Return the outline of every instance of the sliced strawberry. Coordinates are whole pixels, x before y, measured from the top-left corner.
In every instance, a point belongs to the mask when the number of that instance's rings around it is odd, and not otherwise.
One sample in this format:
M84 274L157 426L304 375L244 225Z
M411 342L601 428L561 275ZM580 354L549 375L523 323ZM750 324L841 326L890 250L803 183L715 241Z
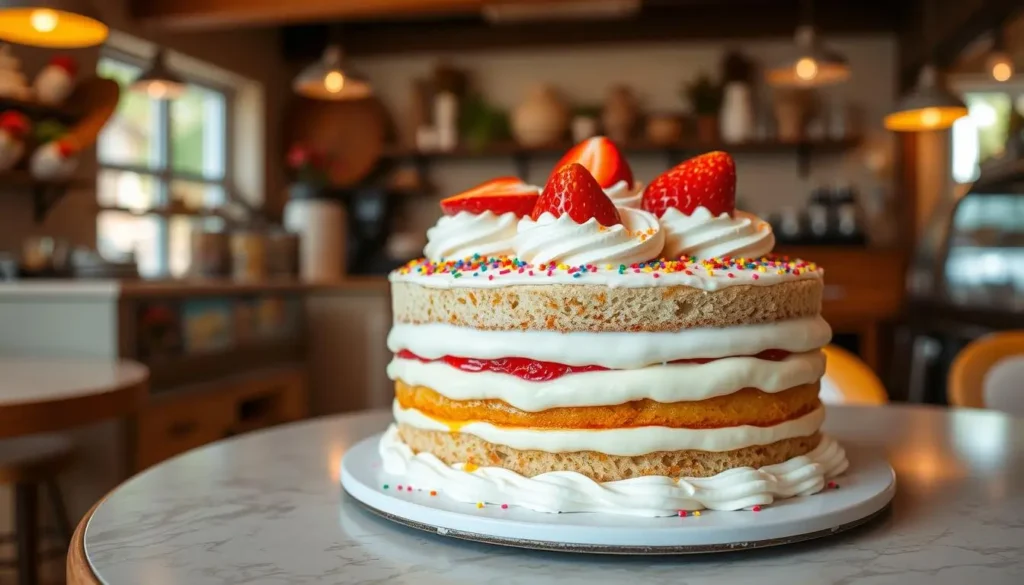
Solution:
M484 183L474 188L459 194L447 198L441 201L442 210L447 215L454 215L463 211L478 214L489 211L499 215L510 212L514 213L520 217L530 214L539 196L539 188L527 184L516 177L501 177Z
M645 189L642 200L642 208L660 217L668 208L673 207L688 215L697 208L703 206L716 216L725 213L732 215L735 210L735 197L736 175L734 160L727 152L713 151L685 161L653 180Z
M557 216L568 215L576 222L582 224L593 218L606 227L621 224L621 220L614 204L604 192L592 175L580 163L571 163L558 170L548 182L531 213L531 218L537 220L545 211Z
M566 165L574 162L583 165L603 189L609 188L621 181L625 181L630 188L634 183L632 171L623 155L611 140L602 136L598 136L582 141L567 152L555 167L552 175Z

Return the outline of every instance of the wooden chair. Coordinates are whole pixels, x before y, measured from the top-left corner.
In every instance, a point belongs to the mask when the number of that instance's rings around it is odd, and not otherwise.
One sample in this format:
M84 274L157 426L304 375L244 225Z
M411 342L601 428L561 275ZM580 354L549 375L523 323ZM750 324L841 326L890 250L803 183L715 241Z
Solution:
M63 552L70 543L71 527L56 478L73 460L73 446L67 438L52 433L0 440L0 484L13 485L15 529L13 538L17 546L17 561L0 561L0 566L14 566L18 570L18 585L37 585L37 579L40 543L42 534L39 525L39 490L43 488L52 511L55 532L62 543L58 552Z
M992 334L978 339L968 344L954 359L948 378L948 397L950 404L960 407L991 408L1024 416L1024 331L1009 331Z
M871 368L857 356L835 345L830 345L823 348L826 358L826 372L821 384L822 388L820 394L821 400L826 403L837 404L883 405L888 403L888 395L883 384Z

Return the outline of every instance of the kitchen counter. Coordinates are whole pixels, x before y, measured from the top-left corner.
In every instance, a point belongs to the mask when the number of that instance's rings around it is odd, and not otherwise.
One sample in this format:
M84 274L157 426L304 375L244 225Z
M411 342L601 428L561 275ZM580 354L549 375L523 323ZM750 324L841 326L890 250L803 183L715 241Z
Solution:
M30 279L0 283L0 300L22 297L51 297L70 296L90 298L207 295L259 293L284 293L307 292L321 294L358 291L388 293L387 278L383 276L350 277L336 282L310 283L294 280L239 281L202 279L190 280L155 280L81 279Z

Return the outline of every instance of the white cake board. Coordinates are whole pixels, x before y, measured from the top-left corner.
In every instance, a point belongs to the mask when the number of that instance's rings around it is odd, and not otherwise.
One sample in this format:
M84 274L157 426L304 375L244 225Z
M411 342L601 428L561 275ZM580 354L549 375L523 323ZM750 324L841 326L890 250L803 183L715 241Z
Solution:
M498 505L477 506L448 499L441 493L432 497L428 491L398 491L404 479L384 472L377 449L380 434L359 442L343 456L340 479L347 493L375 514L407 526L450 537L515 547L575 552L615 554L672 554L720 552L780 545L827 536L861 525L885 510L895 493L895 473L880 453L844 445L850 460L850 469L835 481L840 489L827 489L818 494L778 501L760 511L702 511L701 516L647 518L591 513L548 514L511 506L504 510ZM413 486L429 490L431 486Z

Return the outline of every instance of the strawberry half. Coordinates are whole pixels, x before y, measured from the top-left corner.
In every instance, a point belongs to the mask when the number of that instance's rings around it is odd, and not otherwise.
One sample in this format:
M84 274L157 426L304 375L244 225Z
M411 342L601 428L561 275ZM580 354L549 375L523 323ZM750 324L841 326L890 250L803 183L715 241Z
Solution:
M735 210L735 197L736 175L734 159L727 153L719 151L713 151L685 161L653 180L644 191L642 199L642 208L660 217L668 208L673 207L689 216L696 208L703 206L716 216L726 213L732 215Z
M621 224L621 220L615 206L592 175L580 163L570 163L557 171L548 182L531 213L531 218L537 220L543 213L548 212L558 217L568 215L577 223L582 224L593 218L606 227Z
M447 215L454 215L463 211L478 214L489 211L499 215L510 212L514 213L519 217L530 214L534 207L539 196L539 188L527 184L516 177L501 177L484 183L472 189L442 200L441 205L443 212Z
M578 163L585 167L603 189L609 188L621 181L625 181L630 188L634 183L632 171L623 155L611 140L602 136L590 138L581 142L569 150L557 164L552 175L569 163Z

